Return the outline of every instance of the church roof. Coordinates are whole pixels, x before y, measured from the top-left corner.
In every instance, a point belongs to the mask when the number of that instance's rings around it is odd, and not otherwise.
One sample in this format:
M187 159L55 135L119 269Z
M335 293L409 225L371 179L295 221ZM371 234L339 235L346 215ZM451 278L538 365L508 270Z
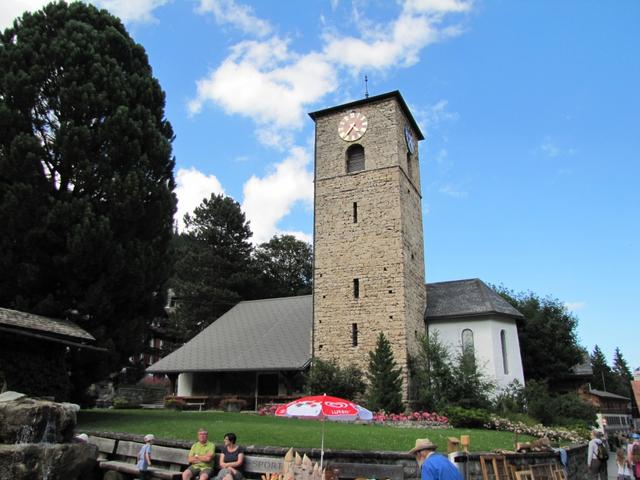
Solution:
M150 373L172 373L200 371L235 371L302 370L309 364L311 351L312 311L312 295L302 296L240 302L181 348L168 355L147 369Z
M332 113L342 111L346 109L354 108L368 103L372 103L391 98L396 98L415 132L418 140L424 140L424 137L417 123L411 113L407 105L399 91L396 90L391 92L369 97L348 103L309 113L309 115L314 121L318 118Z
M305 369L311 360L311 339L313 323L312 295L240 302L190 341L146 370L151 373L172 373L206 371L244 371L299 370ZM498 315L521 318L521 314L479 279L427 284L427 321L460 317Z
M425 316L427 320L434 320L467 317L473 317L494 315L505 316L513 318L524 318L524 316L496 292L479 279L471 279L431 283L426 284L427 292L427 306Z
M71 321L51 318L24 312L5 308L0 308L0 328L17 333L33 333L55 338L63 338L87 341L93 341L96 339L92 335Z

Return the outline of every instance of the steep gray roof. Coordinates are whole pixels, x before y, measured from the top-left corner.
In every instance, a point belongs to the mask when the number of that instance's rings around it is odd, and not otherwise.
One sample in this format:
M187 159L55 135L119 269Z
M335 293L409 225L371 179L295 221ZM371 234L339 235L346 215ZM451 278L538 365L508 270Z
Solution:
M83 329L71 321L56 319L19 311L4 308L0 308L0 328L18 333L33 333L45 336L57 338L79 339L85 341L92 341L96 339L93 336Z
M603 398L607 398L621 400L625 400L630 401L630 398L615 394L610 392L593 389L589 389L589 393L596 396Z
M151 366L146 371L153 373L173 373L195 371L217 371L300 370L305 368L310 360L311 352L312 310L312 296L308 295L294 297L240 302L190 341L180 348Z
M426 284L427 292L427 306L425 315L426 319L448 319L453 318L495 315L516 318L524 318L522 314L513 307L503 298L479 279L471 279L432 283Z

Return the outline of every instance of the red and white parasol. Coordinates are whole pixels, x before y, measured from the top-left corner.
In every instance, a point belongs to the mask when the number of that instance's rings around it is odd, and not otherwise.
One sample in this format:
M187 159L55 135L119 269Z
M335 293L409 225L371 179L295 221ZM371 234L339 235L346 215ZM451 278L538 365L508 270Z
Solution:
M275 416L305 418L314 418L323 420L321 447L321 455L320 468L322 468L324 451L324 419L336 421L353 421L357 420L366 421L370 421L374 418L372 412L365 408L351 401L336 397L330 396L326 395L310 396L302 397L287 404L279 406L275 412Z

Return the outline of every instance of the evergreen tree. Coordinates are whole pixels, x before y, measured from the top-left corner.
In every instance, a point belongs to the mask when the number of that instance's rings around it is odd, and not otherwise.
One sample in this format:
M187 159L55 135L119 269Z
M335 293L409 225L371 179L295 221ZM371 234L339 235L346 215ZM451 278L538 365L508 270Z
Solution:
M449 394L455 404L467 408L488 408L490 405L489 397L495 389L495 384L491 380L484 376L478 367L477 361L473 348L465 348L461 347L456 359L453 371L453 380Z
M142 334L150 320L162 310L170 264L168 252L175 206L171 127L164 117L164 95L150 68L144 49L133 41L120 21L105 11L83 3L58 2L24 15L0 35L0 226L0 305L52 317L73 319L95 336L97 345L108 348L108 355L72 351L68 366L76 393L84 391L87 384L124 364L128 356L140 350Z
M213 194L209 199L205 199L194 211L193 215L185 215L185 231L176 241L176 266L172 284L177 300L176 312L170 317L174 332L186 342L213 322L241 300L252 298L252 287L255 277L252 272L251 258L252 246L249 241L252 233L239 204L230 197Z
M367 376L369 381L368 400L367 406L373 411L382 410L388 412L399 412L403 410L401 391L402 386L401 369L398 368L393 356L390 343L381 331L377 340L376 349L369 353L369 371Z
M313 264L312 259L312 249L311 245L290 235L276 235L268 242L260 244L254 252L255 267L260 274L264 285L263 298L268 298L289 296L310 294Z
M311 395L320 395L325 394L351 400L356 400L365 390L364 376L361 370L353 366L340 367L335 361L324 361L320 359L314 359L313 363L305 377L305 391Z
M414 386L416 390L416 407L432 411L440 411L453 400L451 393L454 380L452 369L451 355L447 347L440 341L438 332L435 331L421 337L420 342L420 351L418 355L412 362L412 374Z
M592 388L599 390L612 392L615 382L615 378L611 369L608 365L605 355L601 350L598 345L595 345L593 352L591 355L591 364L593 372L593 376L591 384Z
M578 321L559 300L551 298L541 298L530 292L517 294L503 287L492 287L514 307L523 314L525 318L517 323L518 333L524 373L526 381L533 380L547 381L551 391L555 391L570 373L573 367L582 361L582 351L577 340L576 330Z
M633 377L630 369L619 348L617 346L614 353L612 371L614 378L614 386L612 391L623 396L631 397L630 383L633 379Z

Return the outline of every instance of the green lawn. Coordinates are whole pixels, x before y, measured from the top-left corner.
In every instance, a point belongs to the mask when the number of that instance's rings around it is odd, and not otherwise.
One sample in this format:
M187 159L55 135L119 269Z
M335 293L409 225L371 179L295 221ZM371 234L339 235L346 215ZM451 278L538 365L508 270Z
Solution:
M180 412L169 410L112 410L97 409L79 411L77 431L103 431L142 434L152 433L159 438L195 441L198 428L205 427L209 432L209 439L221 444L224 433L235 432L241 445L272 446L303 448L319 448L321 443L322 421L305 420L260 416L250 413L198 412ZM326 421L325 426L325 449L407 451L414 446L416 438L428 438L439 445L439 451L446 451L447 436L471 435L471 451L490 451L494 449L514 449L514 433L485 430L402 428L369 424L355 424ZM518 441L529 441L531 437L520 435Z

